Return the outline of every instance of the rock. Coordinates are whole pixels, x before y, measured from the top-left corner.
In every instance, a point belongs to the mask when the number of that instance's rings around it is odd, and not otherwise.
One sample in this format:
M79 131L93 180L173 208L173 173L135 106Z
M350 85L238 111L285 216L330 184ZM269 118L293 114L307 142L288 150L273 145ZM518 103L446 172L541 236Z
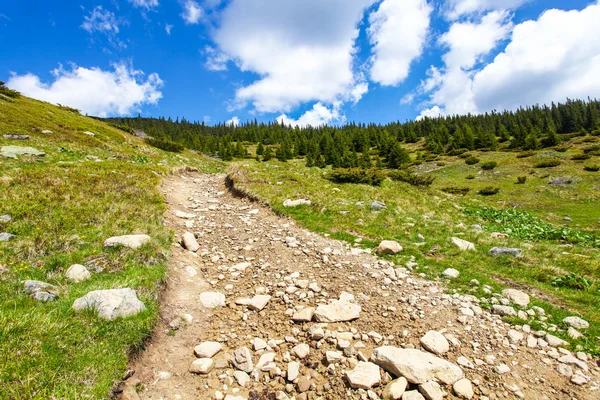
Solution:
M231 360L234 367L239 370L243 371L247 373L251 373L253 371L254 367L250 351L247 347L241 347L233 352Z
M258 351L266 349L268 345L263 339L259 338L255 338L252 342L253 349L256 351Z
M140 398L134 386L127 384L123 387L123 391L121 395L121 400L140 400Z
M401 399L408 385L407 380L403 377L394 380L388 383L384 389L382 395L383 400L397 400Z
M12 216L8 214L4 215L0 215L0 223L7 223L11 221L12 220Z
M301 199L293 200L287 199L289 200L284 201L283 206L286 207L294 207L302 205L306 205L310 206L312 204L310 200L306 199Z
M346 373L346 378L351 387L357 389L369 389L380 384L381 381L380 370L377 365L370 362L359 361L355 368L353 370Z
M83 281L88 279L91 277L91 273L90 273L85 266L79 264L75 264L70 266L68 270L66 271L65 276L70 280L77 282Z
M495 247L491 249L490 248L489 255L494 257L507 256L520 257L522 254L522 249L516 248Z
M459 356L456 361L458 365L459 365L466 368L473 369L475 368L475 365L467 358L463 356Z
M58 297L54 294L46 291L40 290L41 291L37 291L32 294L32 298L35 300L43 302L49 302L57 300Z
M29 139L29 135L8 134L7 134L5 134L3 135L4 139L15 140L27 140Z
M587 384L588 380L583 376L579 374L575 374L571 376L570 382L573 384L580 386Z
M297 384L297 390L301 393L307 392L310 388L311 386L311 381L305 376L300 377Z
M26 280L24 283L24 288L28 293L32 294L38 291L42 290L51 291L59 289L55 286L45 282L33 280Z
M492 232L490 236L491 238L498 239L504 239L509 238L509 235L504 233L494 232Z
M377 253L380 254L394 255L401 252L403 249L401 245L395 241L385 240L384 239L379 245L376 250Z
M403 393L402 400L425 400L425 399L419 392L415 390L410 390L412 391L407 391Z
M136 314L146 309L144 303L139 300L137 296L136 291L130 288L120 288L122 289L98 290L89 292L84 296L75 300L73 304L72 308L78 311L86 309L94 310L102 319L113 320L119 317L125 317Z
M452 268L448 268L441 274L444 276L448 278L458 278L460 274L461 273L457 270Z
M288 381L292 382L299 376L300 368L301 363L293 361L288 363L287 372L287 376L286 376Z
M50 130L45 129L47 130L42 130L41 133L44 134L51 134L54 132Z
M109 247L122 246L134 249L136 249L142 246L146 243L152 239L147 235L141 234L139 235L128 235L113 237L108 238L104 243L104 247Z
M238 383L241 387L245 387L250 381L250 377L246 372L242 371L233 371L233 376Z
M342 297L344 293L343 292L339 300L336 300L326 305L319 305L315 311L314 317L317 322L341 322L350 321L359 318L361 307L353 302Z
M249 400L246 397L237 395L227 394L224 400Z
M3 232L1 233L0 234L0 242L5 241L9 241L16 237L15 235L9 233Z
M589 323L579 317L575 316L571 316L563 319L563 322L571 327L578 329L588 329L589 327Z
M512 329L507 332L507 336L508 336L510 342L514 344L518 344L520 342L524 339L524 335L520 332L513 329Z
M307 322L311 321L315 312L315 308L313 307L307 307L302 309L295 312L292 317L292 320L296 322Z
M270 301L271 297L270 295L257 295L252 298L248 304L248 308L249 308L256 311L260 311L265 308L265 307L269 301Z
M573 375L573 371L571 367L565 364L561 363L560 362L557 366L557 372L560 374L569 378Z
M204 292L200 294L200 301L202 305L206 308L210 308L225 307L226 303L225 302L225 295L221 293L217 292Z
M436 331L432 330L426 333L420 340L421 345L427 350L432 353L439 355L443 354L449 351L450 347L449 343L443 335Z
M190 366L189 370L191 373L202 374L208 374L214 367L214 362L212 359L208 358L201 358L192 362Z
M471 225L471 227L474 231L478 232L482 232L484 231L481 225L477 224L473 224L475 225Z
M583 336L581 332L572 327L569 327L567 331L568 336L573 339L577 339Z
M553 347L566 346L569 344L565 341L555 336L550 334L546 334L545 339L549 346Z
M502 295L513 303L523 308L527 307L530 302L530 296L525 293L519 290L513 289L506 289L502 291Z
M575 357L571 355L564 355L558 359L558 362L570 365L574 365L583 370L586 371L589 369L587 363L578 359Z
M373 201L370 208L374 211L378 211L387 209L387 207L384 203L377 201Z
M371 361L380 366L392 374L398 376L404 376L410 383L421 384L433 380L439 381L445 384L452 384L463 377L463 372L461 368L447 361L437 357L429 353L414 349L402 349L391 346L383 346L373 350Z
M222 350L222 345L218 342L211 341L207 341L198 345L194 348L194 352L197 358L211 358Z
M182 239L184 246L187 250L195 253L196 252L200 249L200 246L197 241L193 233L187 232L186 231L183 235Z
M457 397L464 399L471 399L474 395L474 394L471 382L467 379L460 379L459 381L455 382L453 386L453 390Z
M17 159L17 156L27 155L34 156L43 156L47 155L43 152L31 147L7 146L3 146L0 150L0 154L5 157L10 158Z
M452 236L451 241L451 242L461 250L464 251L475 250L475 248L474 244L468 241L459 238L453 237Z
M510 368L505 364L499 364L493 368L496 373L501 375L510 372Z
M515 311L513 307L509 306L497 305L493 305L492 308L493 312L500 315L505 316L517 316L517 312Z
M87 131L84 131L83 134L93 137L95 137L95 133Z
M196 214L190 213L186 213L182 211L176 211L176 214L175 212L176 217L183 219L192 219L196 218Z
M310 347L306 344L299 344L292 348L292 352L299 358L302 359L306 358L309 355L310 351Z
M420 385L418 389L425 399L430 400L442 400L444 396L444 392L442 391L441 387L437 382L433 381L429 381Z

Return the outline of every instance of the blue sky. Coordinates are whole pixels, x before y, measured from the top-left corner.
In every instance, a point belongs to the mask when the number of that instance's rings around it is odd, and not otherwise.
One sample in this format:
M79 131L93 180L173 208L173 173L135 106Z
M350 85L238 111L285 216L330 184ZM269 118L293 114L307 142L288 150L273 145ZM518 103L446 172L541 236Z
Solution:
M304 125L337 124L350 121L382 123L443 114L476 113L573 98L600 97L600 35L596 34L600 13L599 1L569 0L126 0L56 1L5 2L0 5L0 79L29 96L76 107L89 114L103 116L132 115L181 117L210 123L254 119Z

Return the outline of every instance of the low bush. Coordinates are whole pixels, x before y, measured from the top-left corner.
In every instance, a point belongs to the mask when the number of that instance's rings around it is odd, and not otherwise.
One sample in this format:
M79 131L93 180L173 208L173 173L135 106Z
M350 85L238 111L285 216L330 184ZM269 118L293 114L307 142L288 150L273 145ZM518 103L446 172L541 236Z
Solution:
M448 153L449 156L460 156L465 153L469 151L469 150L465 148L460 148L462 149L454 149L449 152Z
M596 130L592 131L591 135L596 136L600 136L600 129L594 129Z
M592 153L592 154L600 152L600 144L595 145L589 146L583 149L584 153L589 154L587 153Z
M521 152L516 155L516 158L525 158L533 156L537 153L536 152L532 150L528 150L530 151L525 151Z
M525 176L519 176L517 179L517 184L525 184L527 179L527 177Z
M466 178L467 180L471 180L475 179L475 176L473 175L467 175Z
M494 195L499 193L500 189L498 187L494 187L490 186L480 190L478 193L481 195L485 196L489 196Z
M0 94L2 94L8 97L14 98L18 98L21 95L20 92L11 89L5 86L4 85L6 84L2 81L0 81Z
M347 168L339 168L333 170L329 175L328 179L336 183L342 183L365 184L376 186L380 185L386 177L385 173L382 171L377 169Z
M497 162L493 161L489 161L482 164L481 165L481 169L484 170L492 170L496 168L498 164Z
M472 156L469 157L465 159L465 164L470 165L474 165L479 163L481 161L477 158Z
M587 160L591 158L592 156L589 154L581 153L583 154L577 154L572 156L571 159L572 160Z
M57 104L60 109L76 114L81 114L80 110L75 108L71 107L65 105Z
M561 164L561 161L557 159L552 159L548 160L543 160L538 162L534 164L534 168L548 168L555 167Z
M592 287L592 282L585 277L576 273L570 273L562 277L557 277L552 281L552 285L556 287L563 287L585 291Z
M461 195L465 196L469 191L470 193L471 188L467 187L463 187L449 186L450 187L445 187L441 189L442 191L450 194Z
M414 186L430 186L433 182L435 178L429 175L418 175L411 172L407 170L401 170L397 171L391 171L388 173L388 177L393 180L408 183Z
M459 155L460 158L465 159L472 157L473 157L473 155L467 152L468 153L463 153Z
M600 166L598 165L586 165L585 167L584 165L584 170L590 172L596 172L600 171Z
M437 166L441 167L446 166L446 163L441 161L440 161L436 163L436 167Z
M148 138L145 142L154 147L161 149L165 151L179 153L177 152L182 152L185 148L184 146L168 139L162 138Z
M571 147L569 146L558 146L554 147L554 149L555 151L563 153L567 151Z
M596 137L590 136L588 136L581 140L581 143L594 143L598 142L598 139Z

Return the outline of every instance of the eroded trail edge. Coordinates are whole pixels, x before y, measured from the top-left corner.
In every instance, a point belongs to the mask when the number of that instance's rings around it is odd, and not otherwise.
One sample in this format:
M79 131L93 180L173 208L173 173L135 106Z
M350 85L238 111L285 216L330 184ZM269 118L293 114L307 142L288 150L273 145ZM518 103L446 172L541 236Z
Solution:
M126 381L122 397L129 399L367 399L515 398L538 399L598 399L600 370L589 356L560 348L565 345L549 331L534 331L528 326L511 326L478 305L481 299L449 292L440 282L428 281L412 274L415 263L399 266L344 243L313 234L259 204L232 195L225 186L225 176L190 173L166 179L162 188L167 201L166 224L176 232L168 283L162 302L161 319L147 348L131 365L134 375ZM506 311L519 309L500 294L491 295ZM542 310L522 304L522 310L543 320ZM517 295L512 302L524 302Z

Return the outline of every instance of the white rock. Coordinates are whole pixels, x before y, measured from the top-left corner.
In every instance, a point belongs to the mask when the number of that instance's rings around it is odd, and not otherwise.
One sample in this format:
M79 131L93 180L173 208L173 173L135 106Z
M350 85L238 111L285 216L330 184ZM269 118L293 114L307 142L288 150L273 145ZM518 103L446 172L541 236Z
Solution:
M250 381L250 377L246 372L237 370L233 372L233 376L237 382L241 387L245 387Z
M208 374L214 367L214 362L212 359L208 358L201 358L192 362L189 369L190 372L198 374Z
M588 329L589 327L589 323L579 317L575 316L571 316L563 319L563 323L564 323L576 329Z
M183 239L183 243L186 249L190 251L195 253L196 252L200 249L200 246L197 241L193 233L187 232L185 232L182 238Z
M309 355L310 351L310 347L306 344L301 343L303 344L299 344L292 348L292 351L298 358L303 359L307 357Z
M420 385L418 389L425 399L430 400L442 400L444 396L444 392L442 391L441 387L437 382L433 381L429 381Z
M410 390L412 391L407 391L403 393L402 400L425 400L423 396L417 391L415 390Z
M502 295L513 303L521 307L527 307L530 302L530 296L525 293L519 290L513 289L506 289L502 291Z
M217 292L204 292L200 294L200 301L202 305L206 308L212 308L223 307L226 305L225 300L225 295L221 293Z
M300 369L300 365L302 365L298 362L293 361L288 363L287 372L287 380L291 382L295 380L299 375Z
M345 296L343 291L339 300L333 301L326 305L319 305L315 311L314 317L317 322L339 322L350 321L358 318L362 307L350 300L348 296Z
M136 249L142 246L152 239L147 235L127 235L107 238L104 243L104 247L109 247L122 246L134 249Z
M401 399L408 385L407 380L403 377L394 380L387 384L382 394L383 400L397 400Z
M359 361L355 368L353 370L346 373L346 378L351 387L357 389L369 389L380 384L381 380L379 367L377 365L370 362Z
M310 200L306 199L302 199L294 200L289 199L285 201L284 200L283 206L286 207L294 207L302 205L308 205L310 206L312 204Z
M567 344L569 343L555 336L550 334L546 334L545 339L547 343L548 341L549 346L554 347L565 346L569 345Z
M248 304L248 307L253 310L257 311L261 311L271 299L271 295L257 295L252 298Z
M475 365L467 358L463 356L459 356L456 361L458 365L459 365L466 368L473 369L475 368Z
M461 250L464 251L475 250L475 248L474 244L468 241L459 238L453 237L452 236L451 241L451 242Z
M343 359L343 355L342 352L338 351L327 351L326 353L326 357L328 364L330 364L338 362L342 360Z
M398 242L389 240L383 240L379 245L375 251L379 254L383 254L394 255L400 253L403 249L401 245Z
M195 214L187 213L180 211L176 211L176 217L184 219L193 219L197 216Z
M557 366L557 372L560 374L569 378L573 375L573 371L571 367L565 364L561 363L560 362Z
M497 305L493 305L492 308L493 312L500 315L507 316L516 316L517 314L513 307L509 306Z
M231 360L234 367L239 370L243 371L247 373L251 373L253 371L254 367L250 350L246 347L241 347L233 352Z
M315 308L311 307L306 307L302 309L295 312L294 313L292 317L292 320L296 322L307 322L311 321L315 312Z
M496 373L501 375L510 372L510 368L505 364L500 364L496 366L495 365L494 370Z
M268 345L263 339L259 338L255 338L252 342L253 348L255 351L258 351L266 349Z
M460 367L426 352L414 349L402 349L391 346L383 346L373 350L371 361L380 366L392 374L398 376L404 376L410 383L421 384L433 380L441 382L445 384L452 384L463 377L463 372Z
M222 350L222 346L221 343L212 341L207 341L198 345L194 348L194 352L197 358L211 358Z
M427 350L434 354L439 355L443 354L449 351L450 346L446 338L440 333L436 331L432 330L425 334L420 340L421 345Z
M458 278L460 274L461 273L457 270L453 268L448 268L441 274L445 277L450 278Z
M128 288L120 289L100 290L89 292L84 296L75 300L73 304L72 308L78 311L85 309L94 310L102 319L113 320L119 317L125 317L136 314L146 309L145 304L138 299L135 290Z
M508 336L510 342L514 344L518 344L520 342L524 339L524 335L520 332L513 329L512 329L507 332L507 336Z
M75 264L70 266L68 270L66 271L65 276L70 280L76 282L80 282L88 279L91 277L91 273L87 270L85 266L79 264Z
M462 379L454 383L453 388L454 393L460 398L465 399L471 399L474 395L474 394L471 382L467 379Z

